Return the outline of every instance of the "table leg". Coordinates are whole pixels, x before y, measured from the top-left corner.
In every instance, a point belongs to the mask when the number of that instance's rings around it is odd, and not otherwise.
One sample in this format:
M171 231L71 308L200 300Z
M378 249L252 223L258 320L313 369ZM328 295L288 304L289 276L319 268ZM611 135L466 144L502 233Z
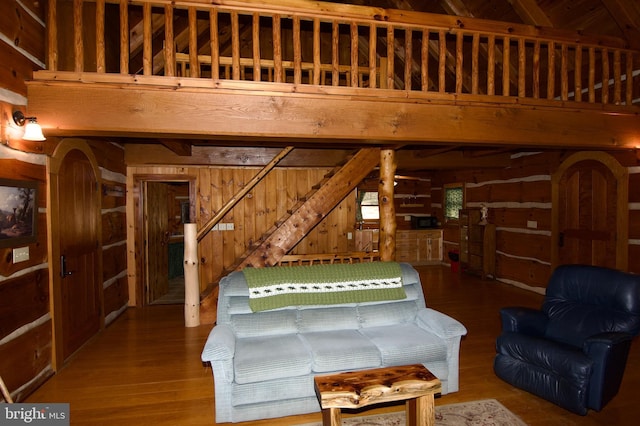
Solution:
M322 422L323 426L342 426L341 412L341 408L329 408L327 409L322 409Z
M406 410L407 426L435 426L434 394L430 394L425 396L420 397L406 401Z

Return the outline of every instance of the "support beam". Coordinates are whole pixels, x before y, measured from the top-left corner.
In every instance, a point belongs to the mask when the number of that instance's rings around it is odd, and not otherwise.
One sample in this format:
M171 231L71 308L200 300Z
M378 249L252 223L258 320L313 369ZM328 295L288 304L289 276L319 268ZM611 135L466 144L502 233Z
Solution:
M394 179L396 168L395 151L391 149L382 149L380 156L380 171L379 196L380 224L380 232L379 249L381 261L391 261L395 260L395 245L396 219L394 203Z

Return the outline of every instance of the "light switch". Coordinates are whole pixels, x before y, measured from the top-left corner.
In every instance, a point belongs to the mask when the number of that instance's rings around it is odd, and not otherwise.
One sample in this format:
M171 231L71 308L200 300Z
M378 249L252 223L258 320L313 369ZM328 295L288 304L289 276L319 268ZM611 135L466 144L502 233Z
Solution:
M17 248L13 249L13 264L17 263L27 261L30 259L29 246L25 247Z

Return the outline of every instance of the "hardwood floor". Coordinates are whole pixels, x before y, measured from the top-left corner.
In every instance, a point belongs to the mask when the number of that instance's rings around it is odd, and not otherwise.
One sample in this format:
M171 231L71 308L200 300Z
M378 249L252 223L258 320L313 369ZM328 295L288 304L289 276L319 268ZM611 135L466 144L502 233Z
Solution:
M213 399L213 382L210 369L202 366L199 356L211 326L184 328L182 305L161 305L129 310L79 352L66 367L28 398L27 402L70 402L72 425L187 425L214 424ZM502 382L492 371L495 339L500 331L498 308L510 305L538 307L543 296L500 283L452 274L448 268L438 267L419 267L428 305L460 320L468 328L468 335L462 340L460 366L460 391L437 398L436 405L440 405L494 397L530 425L637 425L638 397L640 393L640 341L635 339L620 393L600 413L591 411L585 416L578 416ZM292 425L321 420L320 413L245 423L255 425ZM400 406L368 411L365 414L402 410Z

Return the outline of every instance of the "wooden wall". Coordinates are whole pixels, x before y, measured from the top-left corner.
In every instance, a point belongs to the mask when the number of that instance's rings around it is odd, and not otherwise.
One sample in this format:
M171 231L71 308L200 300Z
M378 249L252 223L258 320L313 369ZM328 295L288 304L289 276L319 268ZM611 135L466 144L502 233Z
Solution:
M215 280L245 252L251 243L255 241L281 218L320 181L330 168L276 168L268 175L241 201L222 220L225 230L213 230L199 243L200 271L202 290L209 283ZM194 166L188 167L135 166L129 166L127 173L130 189L127 202L129 226L138 236L140 225L136 209L142 189L140 183L145 178L157 180L165 176L167 180L176 180L183 176L185 180L195 178L195 188L191 197L196 215L195 222L201 227L261 169L253 167L243 168ZM350 250L355 226L355 191L341 203L292 250L290 254L329 253L345 252ZM131 239L129 243L129 265L136 265L136 269L143 268L135 254L140 243ZM141 282L135 271L130 270L130 289L132 296L136 290L140 292ZM133 305L142 303L139 295L129 301ZM233 224L233 230L229 230L227 224Z
M465 182L465 198L467 207L489 206L489 222L494 223L497 231L496 278L501 281L542 293L551 273L551 176L565 158L571 154L563 150L525 153L512 156L510 166L503 169L469 170L438 172L433 178L432 199L438 216L442 217L442 190L444 183ZM635 153L612 153L629 171L629 260L629 272L640 273L640 265L634 261L640 254L640 168ZM448 261L447 252L459 247L459 237L457 225L444 224L444 260ZM531 222L535 222L535 227L529 226Z
M32 79L32 72L43 68L45 63L44 20L44 1L28 0L3 0L0 22L0 178L37 182L37 242L19 245L29 247L29 261L13 263L13 247L0 248L0 372L15 400L19 402L53 374L52 357L52 326L50 306L50 290L47 217L47 156L53 152L59 140L51 138L44 142L27 142L21 140L22 130L12 123L12 112L18 109L28 114L26 81ZM102 183L102 208L103 279L105 324L110 323L127 306L128 298L126 252L125 202L126 184L123 148L104 141L89 141L90 145L98 161Z

